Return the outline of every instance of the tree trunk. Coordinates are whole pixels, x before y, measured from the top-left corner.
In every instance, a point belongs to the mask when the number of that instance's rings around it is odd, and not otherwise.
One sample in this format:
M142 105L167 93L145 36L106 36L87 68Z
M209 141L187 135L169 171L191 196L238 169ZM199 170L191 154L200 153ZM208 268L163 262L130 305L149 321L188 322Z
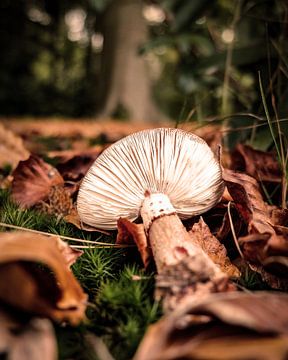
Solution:
M142 15L142 0L114 0L108 8L104 17L103 27L104 41L102 64L102 83L100 87L102 89L100 102L101 106L98 116L107 117L111 117L120 107L128 112L128 117L133 121L154 121L164 119L164 115L160 113L154 104L152 99L151 88L151 81L149 78L147 64L144 57L138 54L139 46L147 41L148 33L147 25Z

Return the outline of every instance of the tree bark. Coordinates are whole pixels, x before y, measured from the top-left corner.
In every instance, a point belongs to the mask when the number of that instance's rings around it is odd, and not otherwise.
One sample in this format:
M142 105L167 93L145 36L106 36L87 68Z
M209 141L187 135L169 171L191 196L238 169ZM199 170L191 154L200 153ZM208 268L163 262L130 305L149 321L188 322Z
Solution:
M103 25L104 43L103 50L101 92L101 107L98 116L107 117L111 117L117 110L120 106L127 111L130 119L134 121L143 121L147 120L151 121L164 119L164 115L160 113L153 102L152 97L151 88L152 84L148 72L147 64L144 57L138 54L139 46L147 41L148 37L148 32L147 25L142 15L142 0L114 0L108 8L104 17Z

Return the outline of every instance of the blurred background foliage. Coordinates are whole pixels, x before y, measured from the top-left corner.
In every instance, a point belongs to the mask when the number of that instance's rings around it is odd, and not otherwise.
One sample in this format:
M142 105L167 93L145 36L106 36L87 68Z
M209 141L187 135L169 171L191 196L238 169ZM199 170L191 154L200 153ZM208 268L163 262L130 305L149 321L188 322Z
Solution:
M133 4L141 8L147 34L136 46L135 57L144 59L148 67L147 77L151 78L151 97L164 116L179 121L195 120L200 123L221 120L232 114L228 124L242 127L260 124L264 121L263 100L260 95L258 77L260 73L269 111L276 120L287 117L288 97L288 50L287 46L288 24L288 4L286 0L164 0L155 1L127 0L1 0L0 5L0 114L5 115L62 116L77 117L102 115L129 118L134 116L120 100L106 111L102 111L110 93L124 92L117 84L121 81L115 69L125 70L125 61L119 62L116 55L127 52L129 34L144 30L130 28L121 38L114 36L130 23L136 8L125 14L126 19L119 21L119 15L125 6ZM140 75L140 71L132 75L136 79L127 92L128 98L138 91L145 76ZM242 131L243 137L253 137L253 133ZM256 134L267 134L267 127Z

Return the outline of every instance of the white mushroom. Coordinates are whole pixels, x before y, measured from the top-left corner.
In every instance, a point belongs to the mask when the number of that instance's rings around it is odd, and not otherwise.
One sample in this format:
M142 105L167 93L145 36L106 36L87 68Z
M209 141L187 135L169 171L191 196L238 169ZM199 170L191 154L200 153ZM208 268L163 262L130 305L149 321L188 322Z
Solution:
M219 269L198 246L194 245L179 218L186 219L210 210L220 200L224 188L220 164L206 142L194 134L177 129L165 128L146 130L127 136L106 149L96 160L86 175L81 184L77 201L77 207L80 218L83 222L100 229L116 229L118 218L127 218L133 221L141 215L159 274L170 266L177 265L183 258L188 256L192 260L197 258L196 267L205 267L211 277L219 273Z
M177 213L181 219L186 219L209 210L218 202L222 195L223 185L220 166L213 153L204 140L193 134L177 129L161 129L146 130L135 133L120 140L104 151L96 160L86 175L80 187L77 204L78 213L83 222L101 229L117 229L117 220L121 217L126 217L132 221L141 215L147 229L152 219L164 213ZM155 203L155 208L149 206L150 200L146 193L150 193Z

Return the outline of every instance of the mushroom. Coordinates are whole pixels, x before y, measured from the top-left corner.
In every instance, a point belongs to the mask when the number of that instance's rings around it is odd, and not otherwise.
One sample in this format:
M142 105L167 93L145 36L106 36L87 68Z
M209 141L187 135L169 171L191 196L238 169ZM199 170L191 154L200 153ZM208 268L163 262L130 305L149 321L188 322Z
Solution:
M96 159L83 180L80 187L77 202L77 208L81 221L100 229L116 229L118 218L126 218L133 221L141 215L148 240L148 244L151 248L158 272L158 289L171 288L177 283L176 293L187 293L187 288L198 293L200 288L195 288L197 282L208 286L200 286L202 292L204 287L209 288L208 292L214 291L220 283L226 282L227 277L198 245L194 244L182 223L180 219L187 219L205 212L213 207L221 198L224 188L220 164L206 142L196 135L179 129L167 128L160 128L141 131L128 136L115 143L108 148Z

